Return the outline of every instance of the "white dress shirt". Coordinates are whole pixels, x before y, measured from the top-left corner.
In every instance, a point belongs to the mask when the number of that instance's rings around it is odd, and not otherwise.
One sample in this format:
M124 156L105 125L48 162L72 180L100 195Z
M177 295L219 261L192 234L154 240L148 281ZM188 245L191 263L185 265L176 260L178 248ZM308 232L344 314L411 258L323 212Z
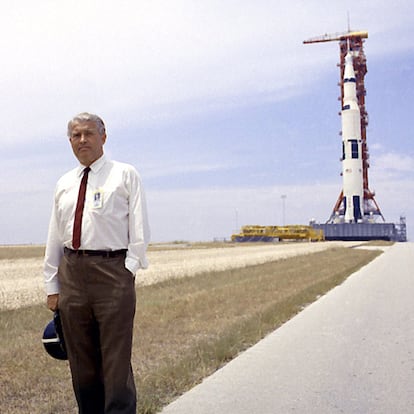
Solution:
M90 166L82 221L81 240L80 250L103 250L107 251L127 249L125 264L126 268L134 275L141 268L147 268L146 250L149 242L150 233L147 216L145 197L138 172L133 166L109 160L104 155ZM60 178L56 186L54 201L50 223L46 248L44 267L46 289L47 295L59 293L59 285L57 275L58 267L64 252L64 247L72 248L72 237L75 211L81 178L85 167L81 165Z

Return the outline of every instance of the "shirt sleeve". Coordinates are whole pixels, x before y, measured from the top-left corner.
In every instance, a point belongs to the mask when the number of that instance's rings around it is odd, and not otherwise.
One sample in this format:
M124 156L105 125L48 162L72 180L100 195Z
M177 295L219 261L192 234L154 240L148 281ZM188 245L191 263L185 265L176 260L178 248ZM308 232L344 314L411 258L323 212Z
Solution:
M47 295L55 294L59 293L59 285L57 275L58 269L63 253L63 243L59 236L58 223L56 215L56 200L53 204L51 217L49 225L48 236L46 247L44 263L44 274L45 286Z
M150 230L148 220L145 194L142 185L140 177L136 170L130 171L128 187L129 187L129 212L128 223L129 239L127 256L125 260L125 267L134 274L140 269L145 269L148 267L148 263L146 255L146 251L150 240Z

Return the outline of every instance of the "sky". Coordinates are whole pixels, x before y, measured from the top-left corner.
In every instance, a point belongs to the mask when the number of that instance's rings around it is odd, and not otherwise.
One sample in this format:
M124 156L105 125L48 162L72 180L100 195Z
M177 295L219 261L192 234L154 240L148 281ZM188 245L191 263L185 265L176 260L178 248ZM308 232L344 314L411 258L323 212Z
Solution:
M292 0L288 2L273 0L134 0L12 1L0 0L0 48L2 55L0 70L0 244L45 243L55 184L60 176L77 165L66 136L67 121L84 110L101 115L107 127L106 153L109 158L133 164L140 173L145 188L153 242L226 240L243 225L309 224L310 218L322 223L328 219L342 188L339 89L339 42L304 45L303 40L327 33L344 32L349 28L368 31L369 36L364 45L368 70L365 81L367 91L366 106L369 117L367 140L370 155L369 186L387 222L398 222L401 214L406 216L409 240L414 233L414 145L410 128L414 96L414 27L412 23L414 4L411 0L348 0Z

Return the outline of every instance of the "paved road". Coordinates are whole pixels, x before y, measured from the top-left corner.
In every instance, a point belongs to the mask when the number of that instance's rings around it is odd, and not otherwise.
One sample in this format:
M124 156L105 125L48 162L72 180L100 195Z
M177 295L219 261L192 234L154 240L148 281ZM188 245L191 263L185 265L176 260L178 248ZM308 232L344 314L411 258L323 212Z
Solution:
M210 377L164 409L161 414L273 414L277 413L322 414L326 413L395 414L414 414L414 243L400 243L386 249L383 254L284 325Z

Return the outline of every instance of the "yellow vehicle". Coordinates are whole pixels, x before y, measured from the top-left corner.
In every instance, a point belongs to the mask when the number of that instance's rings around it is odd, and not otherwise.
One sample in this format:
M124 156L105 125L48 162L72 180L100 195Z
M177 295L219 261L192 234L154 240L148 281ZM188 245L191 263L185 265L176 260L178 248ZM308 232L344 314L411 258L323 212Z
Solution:
M275 240L283 241L281 240L306 240L311 242L316 241L324 241L324 235L323 230L313 228L313 227L305 225L270 226L250 225L246 225L241 228L241 233L231 235L231 240L235 242L276 241Z

